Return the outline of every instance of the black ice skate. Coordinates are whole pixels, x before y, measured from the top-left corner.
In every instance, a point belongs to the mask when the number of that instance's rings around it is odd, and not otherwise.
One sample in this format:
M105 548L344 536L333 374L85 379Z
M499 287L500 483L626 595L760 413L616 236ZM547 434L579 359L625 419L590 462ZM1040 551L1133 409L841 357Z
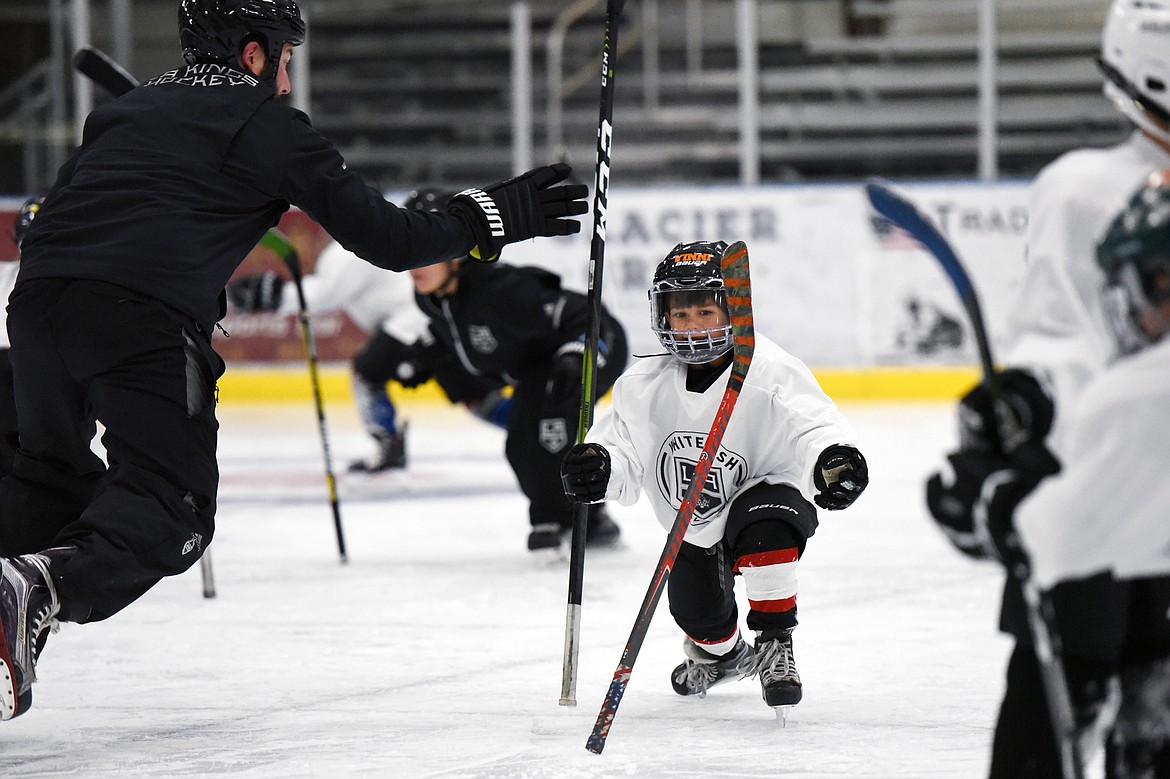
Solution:
M558 523L540 523L533 526L528 537L527 544L529 551L535 551L559 548L563 535L568 531Z
M710 687L724 682L742 678L751 672L753 653L752 649L741 637L730 652L722 656L710 654L688 637L684 641L684 649L687 659L673 670L671 677L672 688L680 695L704 697Z
M802 686L794 660L791 631L787 631L767 639L761 638L757 639L755 650L755 668L758 672L764 701L771 707L789 707L799 702L802 697ZM782 718L784 712L778 712Z
M58 630L56 616L60 608L56 592L48 571L48 560L44 555L30 554L14 558L0 558L0 720L9 720L24 713L32 704L32 685L36 680L35 665L50 632Z
M354 461L349 465L348 471L358 473L376 473L392 469L404 469L406 464L405 441L407 426L404 422L397 434L383 434L375 435L377 450L374 456L368 459Z

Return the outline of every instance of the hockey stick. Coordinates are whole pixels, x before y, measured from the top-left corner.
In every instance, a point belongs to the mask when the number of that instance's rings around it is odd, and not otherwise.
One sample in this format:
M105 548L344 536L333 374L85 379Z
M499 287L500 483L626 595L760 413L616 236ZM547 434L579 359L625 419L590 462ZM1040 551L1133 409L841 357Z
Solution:
M603 751L609 731L626 688L636 659L646 635L654 612L682 544L737 401L752 360L755 345L748 252L744 242L738 242L727 248L721 259L722 274L733 331L733 364L727 385L679 510L651 579L648 589L586 746L589 751L599 754Z
M76 70L115 97L121 96L138 86L138 81L104 52L92 46L87 46L80 49L75 53L73 61Z
M200 560L202 583L202 593L204 598L211 599L216 597L217 593L213 573L212 563L209 544L203 551Z
M1004 402L1002 385L994 363L982 313L974 286L963 264L944 236L911 202L895 192L887 183L871 180L865 187L867 197L876 211L919 241L939 262L962 301L976 338L984 382L995 405L1000 449L1006 453L1016 448L1026 435ZM1026 565L1020 565L1012 572L1020 581L1026 605L1026 610L1061 762L1063 776L1069 779L1081 779L1084 775L1083 761L1077 741L1075 720L1061 654L1059 635L1054 628L1052 604L1046 593L1039 589Z
M616 55L618 23L625 0L608 0L605 19L605 34L602 52L601 86L594 200L593 204L594 228L590 253L587 296L588 329L583 356L581 397L576 441L581 444L593 422L596 393L595 377L600 339L601 295L606 233L607 195L609 180L615 73L612 58ZM577 666L579 649L585 549L589 504L575 503L571 541L561 696L558 703L563 706L575 706Z
M121 96L135 88L139 82L127 71L119 65L104 52L94 47L84 47L76 52L73 60L76 70L115 97ZM203 598L214 599L217 595L213 572L210 548L209 544L203 551L200 560Z
M335 475L333 470L322 394L319 377L317 353L310 323L309 313L302 282L302 272L298 255L286 236L273 227L261 239L259 244L271 250L279 256L289 269L297 292L299 307L299 317L308 365L322 445L325 472L340 558L343 565L348 561L342 526Z

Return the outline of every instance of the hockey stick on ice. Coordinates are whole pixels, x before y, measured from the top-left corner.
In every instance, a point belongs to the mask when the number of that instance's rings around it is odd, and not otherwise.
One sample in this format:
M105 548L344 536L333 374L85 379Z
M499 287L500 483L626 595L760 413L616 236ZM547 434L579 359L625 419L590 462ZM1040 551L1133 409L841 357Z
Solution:
M601 295L606 233L607 199L609 179L615 73L613 59L616 55L618 23L625 0L608 0L605 19L605 34L602 52L601 89L593 208L594 218L594 231L591 244L587 296L588 329L583 357L581 398L576 442L581 443L592 424L596 399L596 381L597 357L600 343ZM571 541L561 696L558 703L563 706L575 706L577 666L579 650L585 547L589 504L575 503Z
M1021 443L1024 435L1013 415L1003 402L1003 391L993 359L982 313L974 286L962 262L941 232L908 200L897 193L885 182L869 181L865 188L868 199L876 211L915 238L934 256L946 273L964 306L976 338L984 381L997 409L997 433L1001 450L1009 452ZM1053 613L1050 599L1036 584L1025 565L1013 572L1021 582L1027 614L1061 762L1063 776L1069 779L1082 779L1084 773L1083 760L1077 742L1075 721L1061 654L1059 636L1053 627Z
M654 612L689 527L752 361L755 345L748 252L744 242L738 242L728 247L721 259L722 274L733 331L733 363L727 387L705 440L700 456L638 614L586 747L589 751L599 754L603 751L609 731L626 688L636 659L646 635Z
M93 47L84 47L76 52L73 62L76 70L115 97L121 96L135 88L139 82L128 72L101 50ZM217 594L213 572L210 545L203 549L200 561L203 597L208 599L215 598Z
M273 227L262 237L260 243L278 255L289 269L295 286L299 305L299 317L308 365L322 445L325 473L341 563L348 563L342 526L336 482L332 463L318 368L318 358L302 281L302 272L298 255L286 236Z

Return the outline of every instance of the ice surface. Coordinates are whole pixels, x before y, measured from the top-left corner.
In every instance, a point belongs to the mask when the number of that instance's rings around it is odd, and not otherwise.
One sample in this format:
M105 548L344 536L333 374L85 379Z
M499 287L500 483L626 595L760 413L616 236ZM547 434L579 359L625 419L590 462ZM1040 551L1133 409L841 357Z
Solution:
M526 552L527 507L503 458L503 433L455 409L410 408L409 471L365 478L344 474L346 461L369 453L355 415L344 406L327 410L350 563L340 566L326 494L315 414L310 406L224 406L221 410L221 501L212 553L218 598L202 599L198 567L163 583L106 623L64 626L44 650L31 712L0 727L0 776L463 777L513 779L553 777L983 777L1009 642L994 630L1000 578L995 566L971 563L952 550L924 513L922 479L952 440L953 412L947 405L861 404L842 407L858 429L871 466L872 486L855 508L826 515L800 566L800 622L794 646L806 693L782 729L752 679L720 686L704 700L679 698L669 687L668 672L681 658L681 635L661 603L601 756L584 748L665 538L645 504L610 510L625 532L620 549L590 553L585 572L577 707L559 707L567 586L565 564Z

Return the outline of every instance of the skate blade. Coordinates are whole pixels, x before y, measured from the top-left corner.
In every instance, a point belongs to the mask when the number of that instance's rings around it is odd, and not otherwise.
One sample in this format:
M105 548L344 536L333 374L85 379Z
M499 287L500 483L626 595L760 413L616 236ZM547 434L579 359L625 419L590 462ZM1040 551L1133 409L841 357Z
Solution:
M793 706L791 705L772 706L775 713L778 726L782 728L786 728L788 716Z

